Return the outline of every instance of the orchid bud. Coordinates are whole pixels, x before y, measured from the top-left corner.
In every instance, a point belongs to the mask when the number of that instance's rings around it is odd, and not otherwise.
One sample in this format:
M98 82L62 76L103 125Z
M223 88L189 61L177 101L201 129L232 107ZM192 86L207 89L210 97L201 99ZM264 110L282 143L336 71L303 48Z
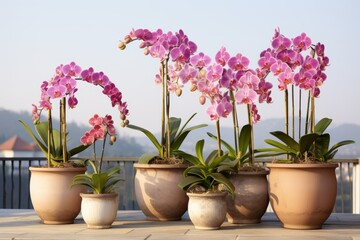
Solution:
M124 128L126 126L125 123L126 122L122 122L121 121L120 126Z
M126 115L122 113L120 116L120 118L121 120L125 120L126 119Z
M178 97L181 96L182 92L182 89L179 88L175 90L177 91L175 92Z
M201 96L199 99L200 104L203 105L205 104L206 100L205 96Z
M197 90L197 86L194 84L192 84L190 88L190 91L193 92Z
M146 43L145 42L141 42L139 46L139 48L145 48L146 47Z
M118 45L118 47L120 50L124 50L126 48L126 44L124 42L120 42Z
M131 38L129 35L126 35L124 38L124 42L127 44L131 42L132 39Z
M129 120L127 119L124 121L126 126L129 125Z
M109 144L112 145L113 145L114 142L116 142L116 136L115 135L111 135L110 138Z
M149 48L145 48L144 50L144 54L147 55L151 52L150 51Z

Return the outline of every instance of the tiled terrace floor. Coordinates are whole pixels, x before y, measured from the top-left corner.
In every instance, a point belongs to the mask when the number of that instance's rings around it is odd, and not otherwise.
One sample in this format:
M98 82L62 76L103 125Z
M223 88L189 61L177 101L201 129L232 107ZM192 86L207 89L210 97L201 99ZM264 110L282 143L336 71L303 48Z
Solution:
M156 222L146 221L144 215L139 211L119 211L117 218L111 229L95 230L87 229L86 225L79 215L74 224L64 225L43 225L33 210L16 210L0 209L0 239L54 239L58 240L73 239L93 239L108 240L106 239L153 240L191 239L200 240L237 240L248 239L252 240L269 239L274 239L278 240L289 239L293 240L300 239L335 239L360 240L360 215L356 214L332 214L323 227L323 229L315 230L291 230L282 228L280 223L272 213L266 213L263 219L262 223L254 225L233 225L226 222L223 224L220 230L207 231L201 230L195 230L189 219L185 216L182 221L164 222Z

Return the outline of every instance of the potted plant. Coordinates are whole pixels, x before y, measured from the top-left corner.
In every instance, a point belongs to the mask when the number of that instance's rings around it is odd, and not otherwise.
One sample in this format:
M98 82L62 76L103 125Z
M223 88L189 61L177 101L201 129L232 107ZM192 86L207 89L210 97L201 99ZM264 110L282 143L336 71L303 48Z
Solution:
M140 48L144 48L145 55L149 55L160 60L160 73L156 75L156 83L160 84L162 88L161 117L161 130L160 141L158 141L154 134L145 129L135 125L129 125L127 127L143 132L154 145L157 151L154 153L147 153L140 157L138 163L134 164L136 170L135 181L135 192L137 201L140 208L149 220L179 220L186 211L187 207L188 198L184 192L180 190L177 186L182 178L182 173L187 166L186 160L178 157L177 152L188 134L193 130L206 126L205 124L197 125L189 128L185 128L194 115L181 127L181 118L170 117L170 94L173 93L180 97L182 91L181 88L187 83L178 77L184 67L198 47L191 41L187 37L182 30L176 33L169 32L165 33L160 29L154 32L144 29L137 29L130 32L119 45L119 49L125 49L128 44L137 40L140 41Z
M208 230L219 229L226 217L227 208L226 205L226 197L229 192L233 198L234 194L234 185L220 172L230 169L229 162L227 158L227 154L218 155L216 150L210 153L206 160L203 155L204 139L197 142L195 149L197 156L187 155L185 156L193 165L189 166L184 172L184 178L179 185L180 188L187 192L188 197L189 196L188 211L189 216L196 229L201 229Z
M256 104L264 102L271 103L271 97L270 96L272 84L266 81L259 73L258 69L253 70L248 67L250 62L248 58L239 53L234 56L230 55L224 46L215 54L215 62L211 64L211 58L203 53L196 54L191 59L187 71L192 74L191 82L193 86L192 89L196 89L201 93L200 100L200 104L205 104L206 100L210 101L210 106L206 111L210 118L216 122L216 135L209 133L207 134L218 142L218 156L222 154L222 146L227 149L228 156L232 161L233 167L229 174L229 178L235 187L235 198L228 197L228 221L232 223L258 223L266 210L268 203L267 178L268 171L261 166L257 165L254 160L254 148L253 125L260 120L260 116L258 112ZM232 114L234 138L233 145L221 139L220 126L220 122L221 118L226 118ZM247 113L244 118L245 123L240 131L239 123L238 108L240 105L244 105Z
M106 228L110 228L117 215L119 195L114 186L123 179L120 178L120 168L114 168L104 171L102 167L106 141L108 134L110 138L109 142L111 146L115 140L116 141L114 124L111 115L107 115L104 117L99 117L96 113L89 121L92 127L90 131L86 132L80 141L86 146L93 145L94 149L94 160L86 159L85 164L89 163L93 171L83 174L77 175L73 178L72 187L80 185L87 187L89 191L86 193L79 193L82 199L81 206L81 210L82 216L88 228L102 229ZM101 155L99 161L97 158L95 144L97 140L103 140Z
M33 117L35 134L25 122L20 121L26 130L34 140L47 158L47 165L38 167L30 167L31 174L30 185L30 194L33 207L43 223L50 224L59 224L72 223L80 211L81 203L80 192L84 192L85 188L80 186L70 189L73 177L86 171L85 166L74 160L74 156L89 147L89 145L80 145L69 150L67 142L68 138L68 133L66 127L66 104L71 108L75 108L78 103L76 96L77 86L77 81L82 81L101 87L102 93L110 98L112 106L118 108L122 121L122 125L126 125L129 121L125 118L128 114L126 102L122 102L122 94L103 72L96 72L91 68L82 71L80 66L73 62L63 65L56 67L55 75L48 81L41 83L41 97L39 106L33 104ZM54 108L52 100L60 100L60 125L59 130L53 127L52 113ZM41 116L42 112L47 112L47 120L42 121Z
M270 169L269 180L269 190L271 206L285 228L302 229L319 229L332 212L336 200L337 184L335 170L339 164L331 162L339 147L354 142L352 141L343 141L330 148L330 135L324 132L331 123L331 119L323 118L315 125L315 98L319 97L320 87L327 77L324 72L330 60L324 54L325 46L320 43L314 45L309 37L304 33L290 40L277 30L272 40L272 47L262 52L261 57L264 74L275 74L279 82L279 89L285 92L285 131L276 131L270 133L279 140L268 139L264 141L273 147L260 150L260 156L270 156L285 155L285 159L281 159L266 165ZM307 93L305 127L302 126L302 97L303 93ZM298 137L295 136L295 96L298 97ZM292 132L289 131L289 112L291 108L291 114ZM299 89L296 95L295 88ZM291 98L291 107L289 102Z

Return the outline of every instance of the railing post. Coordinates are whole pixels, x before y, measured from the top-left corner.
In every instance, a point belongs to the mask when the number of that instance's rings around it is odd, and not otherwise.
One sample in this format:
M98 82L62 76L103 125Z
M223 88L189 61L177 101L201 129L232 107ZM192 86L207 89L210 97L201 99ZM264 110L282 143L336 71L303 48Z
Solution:
M360 213L360 158L359 158L357 163L354 163L353 166L353 203L352 203L353 205L352 210L353 208L353 213L358 214Z

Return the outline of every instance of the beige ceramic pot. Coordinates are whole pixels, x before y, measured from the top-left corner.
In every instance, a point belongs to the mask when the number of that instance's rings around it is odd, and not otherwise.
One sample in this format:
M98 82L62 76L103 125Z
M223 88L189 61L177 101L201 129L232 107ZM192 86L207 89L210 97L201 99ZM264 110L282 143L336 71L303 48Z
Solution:
M81 193L80 195L82 199L81 206L81 213L84 220L88 228L101 229L110 228L114 221L117 215L118 206L119 200L117 193L99 194L89 194Z
M285 228L298 229L319 229L330 215L334 207L337 191L337 182L335 172L338 164L280 164L273 163L265 165L270 169L269 180L269 192L271 205L275 213Z
M138 205L149 221L150 220L167 221L176 220L180 220L182 216L187 210L188 198L185 192L180 189L178 185L183 178L183 172L188 165L153 164L141 164L137 163L133 165L136 170L135 181L135 192Z
M226 209L227 211L226 202L226 198L227 192L217 192L213 193L186 193L189 197L188 210L189 217L191 221L194 225L196 229L207 230L215 230L220 228L224 221L226 217Z
M30 195L33 207L44 224L69 224L74 222L74 220L80 212L81 208L81 200L80 193L85 191L85 187L81 186L70 187L74 176L76 175L85 173L86 168L57 168L35 167L30 167L31 174L30 183Z
M251 224L260 223L262 217L266 211L267 207L269 203L268 188L268 183L267 179L268 171L256 172L242 171L238 173L230 175L229 179L235 187L235 195L233 199L229 194L226 199L227 205L227 215L228 222L236 224Z

